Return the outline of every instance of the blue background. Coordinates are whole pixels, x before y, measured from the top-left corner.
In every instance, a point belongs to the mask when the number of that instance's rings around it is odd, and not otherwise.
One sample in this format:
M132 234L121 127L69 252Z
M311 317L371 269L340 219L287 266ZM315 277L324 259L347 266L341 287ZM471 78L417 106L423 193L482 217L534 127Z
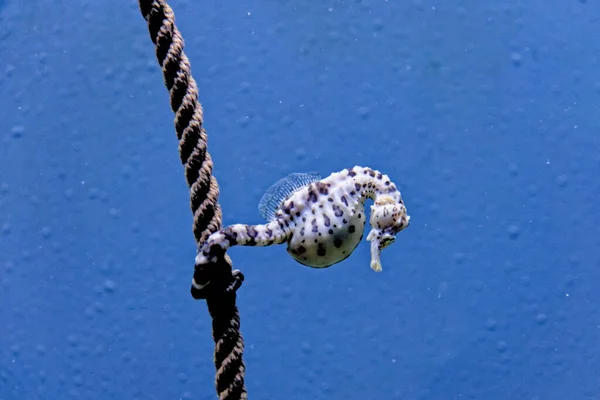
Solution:
M256 205L266 187L290 172L318 170L324 175L356 164L376 168L391 176L401 190L411 216L411 225L383 255L383 273L369 270L369 245L364 241L347 261L325 270L312 270L294 262L281 247L231 249L230 256L247 277L238 298L246 347L247 383L250 399L600 399L600 239L598 199L600 195L600 76L599 7L594 1L405 1L385 0L317 1L171 1L205 108L205 124L221 190L224 224L261 222ZM135 1L0 0L0 399L214 399L211 323L204 303L188 295L195 251L188 197L166 92L148 33Z

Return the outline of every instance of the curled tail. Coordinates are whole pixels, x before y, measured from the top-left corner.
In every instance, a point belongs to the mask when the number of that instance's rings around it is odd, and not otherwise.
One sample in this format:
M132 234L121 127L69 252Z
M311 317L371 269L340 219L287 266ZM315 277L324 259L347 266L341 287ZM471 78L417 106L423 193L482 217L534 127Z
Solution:
M210 235L206 241L199 247L195 262L196 265L205 264L212 262L216 262L218 256L223 254L228 248L236 245L249 246L269 246L275 244L280 244L288 241L292 234L292 228L289 222L285 222L277 220L274 220L266 224L255 225L235 224L222 229Z

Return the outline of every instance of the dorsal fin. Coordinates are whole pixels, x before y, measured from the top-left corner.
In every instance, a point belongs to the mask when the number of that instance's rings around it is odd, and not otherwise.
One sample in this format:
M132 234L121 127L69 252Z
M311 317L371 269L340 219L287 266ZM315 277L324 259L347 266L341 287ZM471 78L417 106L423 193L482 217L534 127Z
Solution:
M260 213L266 221L271 221L274 219L276 211L284 201L287 198L293 193L305 186L311 183L322 180L321 175L317 172L308 172L306 173L292 173L276 182L266 190L259 202L258 207Z

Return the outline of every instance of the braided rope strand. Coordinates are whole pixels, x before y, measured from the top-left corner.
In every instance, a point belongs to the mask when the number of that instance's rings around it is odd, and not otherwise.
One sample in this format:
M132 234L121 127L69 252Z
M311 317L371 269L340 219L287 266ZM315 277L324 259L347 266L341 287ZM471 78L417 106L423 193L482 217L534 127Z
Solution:
M194 217L193 230L197 243L203 243L209 235L221 228L222 214L218 201L219 187L216 179L212 174L213 165L211 157L207 150L207 134L203 127L203 110L198 98L198 90L196 82L192 76L190 62L183 50L184 41L176 25L173 11L165 0L139 0L140 11L147 22L151 40L156 45L156 56L163 73L164 82L170 94L170 104L175 115L174 122L179 145L180 158L184 167L186 180L190 189L190 204ZM200 283L209 283L211 287L206 292L192 287L192 296L197 299L205 298L213 323L213 338L215 342L214 362L216 367L216 375L215 384L220 400L248 400L244 380L245 369L243 358L244 343L240 330L240 320L239 311L236 305L236 292L243 280L243 274L237 270L232 270L231 260L225 253L216 264L210 266L210 270L195 271L194 281Z

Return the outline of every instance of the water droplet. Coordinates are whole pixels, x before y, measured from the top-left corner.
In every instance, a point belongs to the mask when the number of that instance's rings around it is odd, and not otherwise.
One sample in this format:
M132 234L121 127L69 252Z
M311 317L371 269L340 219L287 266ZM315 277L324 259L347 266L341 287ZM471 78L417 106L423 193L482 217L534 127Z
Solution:
M515 177L517 177L519 173L518 168L516 164L510 164L509 167L509 172L510 176Z
M312 352L312 348L309 342L305 341L303 341L301 345L302 352L306 355L310 355Z
M3 236L9 236L11 232L10 224L6 223L4 223L0 229L1 232Z
M104 291L107 293L113 293L116 289L116 284L114 281L110 280L106 280L104 283Z
M535 320L536 318L536 323L539 325L544 325L547 321L548 318L546 314L542 313L538 313L540 314L537 314Z
M24 133L25 129L24 126L20 125L16 125L18 126L14 126L11 130L11 134L13 138L17 139L22 137Z
M497 327L497 322L493 319L489 318L485 323L485 326L486 330L491 331L495 331Z
M518 226L516 225L511 225L508 229L509 238L514 240L518 238L520 235L520 230Z
M502 353L506 352L507 348L507 343L504 341L499 341L496 346L498 352Z
M376 20L374 23L373 28L375 32L379 32L383 30L383 24L381 20Z
M359 117L363 120L365 120L369 118L370 116L370 110L368 107L364 106L358 109Z
M511 61L514 66L517 67L521 66L522 62L522 57L519 53L515 52L514 51L511 55Z
M51 231L49 227L42 227L40 230L40 234L44 239L48 239L51 235Z
M79 343L79 339L78 338L75 334L72 334L67 337L67 341L70 347L77 347Z
M295 151L295 158L300 161L304 159L306 156L306 151L305 149L301 147L302 148L297 148Z
M38 344L36 347L36 350L39 356L44 356L46 354L46 350L44 346L42 344Z
M88 196L90 200L94 200L97 199L99 194L97 189L95 188L90 188L88 192Z
M527 190L528 192L529 197L536 197L537 195L538 188L534 185L529 185Z
M457 252L455 253L454 253L453 257L456 264L461 264L464 262L465 258L465 254L461 252Z
M245 94L249 93L250 91L251 86L249 82L243 82L240 86L240 93Z
M250 121L250 117L248 116L243 116L237 120L238 123L241 128L246 128L249 124Z

